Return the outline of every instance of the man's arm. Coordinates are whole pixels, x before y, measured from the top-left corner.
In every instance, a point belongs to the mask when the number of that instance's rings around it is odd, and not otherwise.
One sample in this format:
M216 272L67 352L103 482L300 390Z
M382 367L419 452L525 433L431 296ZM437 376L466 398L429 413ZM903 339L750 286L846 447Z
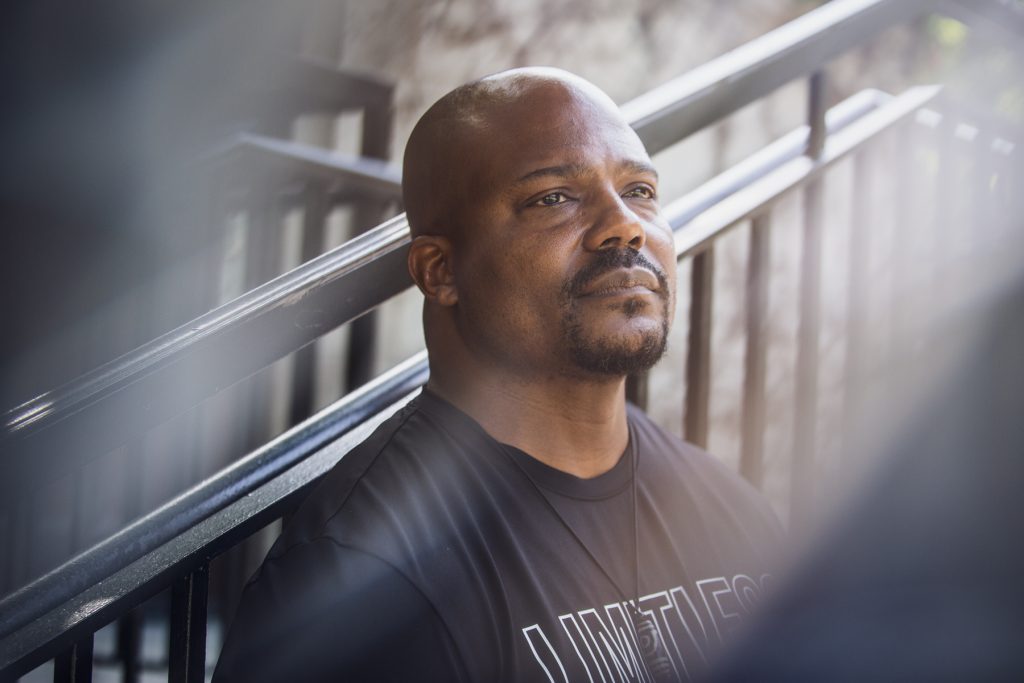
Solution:
M214 675L215 683L301 680L306 681L370 680L377 681L458 681L466 679L451 637L429 602L418 589L390 565L370 555L339 545L329 538L320 538L292 547L278 557L268 558L255 579L247 586Z

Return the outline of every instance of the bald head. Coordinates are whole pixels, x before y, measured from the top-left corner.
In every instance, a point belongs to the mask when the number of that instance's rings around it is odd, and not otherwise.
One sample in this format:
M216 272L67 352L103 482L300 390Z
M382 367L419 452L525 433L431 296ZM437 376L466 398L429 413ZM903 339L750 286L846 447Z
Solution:
M523 69L504 72L455 89L430 108L413 130L405 154L403 191L413 238L408 255L409 274L424 295L424 332L431 359L432 381L448 385L551 381L555 377L617 382L628 373L653 363L663 350L672 308L674 285L674 242L657 200L658 176L642 143L611 100L595 86L571 74L553 69Z
M428 109L413 129L406 147L403 166L403 197L412 235L441 235L453 237L460 233L459 207L472 200L473 181L479 179L480 167L489 164L487 137L513 134L509 122L516 121L515 109L524 108L536 111L540 107L558 106L558 102L602 110L604 114L621 119L617 106L604 92L586 80L560 69L533 67L509 70L460 86L444 96Z

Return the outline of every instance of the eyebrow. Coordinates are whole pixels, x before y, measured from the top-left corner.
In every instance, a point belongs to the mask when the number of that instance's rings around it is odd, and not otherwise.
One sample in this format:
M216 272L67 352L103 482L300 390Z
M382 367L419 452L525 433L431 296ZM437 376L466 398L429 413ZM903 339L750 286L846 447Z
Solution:
M534 179L547 177L560 178L576 177L587 173L587 166L580 164L567 164L541 168L530 172L517 179L516 184L520 184ZM652 164L642 161L627 161L620 164L621 168L630 172L651 174L657 179L659 174Z

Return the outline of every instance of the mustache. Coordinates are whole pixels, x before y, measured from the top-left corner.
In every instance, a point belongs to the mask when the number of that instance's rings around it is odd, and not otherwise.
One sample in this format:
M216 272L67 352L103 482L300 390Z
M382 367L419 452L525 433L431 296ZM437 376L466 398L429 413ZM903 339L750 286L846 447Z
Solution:
M609 272L623 268L632 268L639 267L650 271L656 278L659 284L658 294L660 298L665 299L669 296L667 278L663 270L657 265L638 251L628 247L604 249L598 251L593 261L582 268L567 282L564 288L564 293L570 297L578 297L591 281Z

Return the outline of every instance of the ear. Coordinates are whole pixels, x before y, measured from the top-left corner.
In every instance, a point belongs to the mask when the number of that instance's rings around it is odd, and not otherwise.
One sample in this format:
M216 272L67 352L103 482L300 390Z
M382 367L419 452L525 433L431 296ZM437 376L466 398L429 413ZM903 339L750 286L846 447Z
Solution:
M445 306L452 306L459 300L451 263L451 243L448 238L434 235L420 235L413 239L409 249L407 265L410 275L427 300Z

